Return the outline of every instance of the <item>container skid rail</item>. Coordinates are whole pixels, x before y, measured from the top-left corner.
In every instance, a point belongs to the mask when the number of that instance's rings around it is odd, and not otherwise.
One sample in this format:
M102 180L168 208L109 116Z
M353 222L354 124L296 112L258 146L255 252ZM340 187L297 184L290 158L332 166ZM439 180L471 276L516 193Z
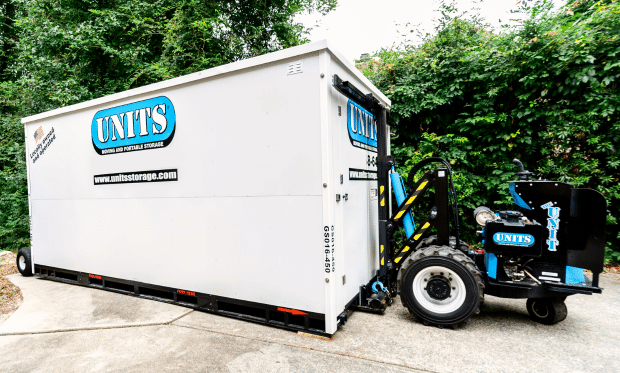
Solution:
M246 301L182 289L178 289L100 275L57 268L35 264L35 275L46 279L134 296L177 305L197 310L253 322L305 333L329 337L331 334L325 332L325 315L311 312ZM346 313L340 316L346 323Z

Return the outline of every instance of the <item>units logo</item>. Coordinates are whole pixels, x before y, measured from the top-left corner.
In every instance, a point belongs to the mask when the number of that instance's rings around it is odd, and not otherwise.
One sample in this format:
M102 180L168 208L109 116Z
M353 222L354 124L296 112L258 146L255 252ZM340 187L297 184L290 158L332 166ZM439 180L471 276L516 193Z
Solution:
M553 202L549 202L541 206L542 210L546 209L548 217L547 220L547 228L549 233L549 237L546 241L549 251L557 251L557 246L559 246L558 233L560 221L560 212L561 208L553 206Z
M133 151L153 149L167 147L174 137L176 120L174 106L167 97L161 96L154 98L99 111L93 118L91 126L91 135L94 148L101 155L129 152Z
M533 236L529 234L520 234L510 233L498 232L493 235L493 240L496 244L501 245L531 246L536 242Z
M376 152L377 144L377 129L375 119L373 115L365 109L360 106L350 99L347 104L347 123L349 136L353 146Z

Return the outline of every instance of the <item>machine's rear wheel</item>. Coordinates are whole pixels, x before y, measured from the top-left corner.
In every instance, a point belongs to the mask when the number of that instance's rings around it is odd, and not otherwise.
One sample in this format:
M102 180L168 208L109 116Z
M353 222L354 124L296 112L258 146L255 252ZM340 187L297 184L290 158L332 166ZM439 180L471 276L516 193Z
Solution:
M539 299L529 298L526 304L527 310L533 320L540 323L548 325L552 325L562 321L567 317L567 308L564 301L562 299L548 298L537 298Z
M461 252L446 246L430 246L412 254L405 262L401 268L398 277L399 288L402 302L409 310L413 314L426 323L441 326L455 326L468 320L472 315L478 311L483 299L484 287L482 277L480 273L472 260Z
M16 258L17 262L18 271L24 276L29 277L27 276L32 276L32 265L31 252L29 247L26 247L19 250Z

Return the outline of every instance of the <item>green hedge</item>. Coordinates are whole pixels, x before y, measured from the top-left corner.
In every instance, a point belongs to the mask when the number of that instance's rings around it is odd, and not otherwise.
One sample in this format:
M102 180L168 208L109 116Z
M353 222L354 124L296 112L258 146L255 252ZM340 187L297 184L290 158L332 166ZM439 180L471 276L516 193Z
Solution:
M466 240L475 243L472 209L482 204L496 210L513 206L506 182L515 178L516 167L511 164L512 158L519 158L529 170L544 178L570 183L575 187L596 188L607 199L607 260L619 261L620 254L611 250L619 248L620 184L618 144L620 139L620 2L611 1L576 1L552 15L545 1L524 5L522 10L528 15L524 21L499 33L490 31L477 19L454 16L454 9L444 5L438 34L425 38L421 45L404 45L397 50L381 50L376 56L380 59L363 61L364 72L392 101L391 113L394 120L393 148L399 169L404 174L416 161L432 155L444 157L452 163L462 208L461 213Z
M24 139L24 131L19 119L9 108L5 99L4 103L4 110L0 110L0 252L4 249L17 249L29 245L29 218ZM0 84L0 89L5 89L8 95L10 85L5 82Z

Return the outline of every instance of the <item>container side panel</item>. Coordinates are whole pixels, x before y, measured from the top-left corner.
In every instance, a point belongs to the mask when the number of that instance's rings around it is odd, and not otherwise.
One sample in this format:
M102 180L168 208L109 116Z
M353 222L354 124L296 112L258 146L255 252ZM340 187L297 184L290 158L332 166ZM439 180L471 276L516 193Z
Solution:
M323 240L321 127L319 109L319 74L318 53L314 53L128 98L103 106L91 107L27 124L26 129L32 217L33 260L37 264L180 288L228 297L324 313ZM166 144L146 149L128 148L119 153L100 154L92 139L111 141L112 137L138 137L144 129L152 138L157 130L163 132L164 114L168 128L174 123L174 134ZM300 61L303 68L290 75L290 65ZM134 118L133 134L129 130L128 117Z
M318 65L316 57L301 56L295 60L304 61L302 74L287 75L288 61L241 73L232 74L143 96L134 97L111 105L120 109L120 114L134 111L135 137L141 129L135 108L125 105L163 96L169 99L175 110L175 131L168 146L155 149L100 155L94 150L92 138L100 135L91 133L96 112L111 108L101 106L76 112L27 125L31 145L38 146L42 144L42 139L35 143L34 132L40 127L45 137L52 132L53 140L33 163L32 151L29 160L34 171L31 176L33 199L131 198L182 197L308 195L321 195L320 129L318 107ZM179 181L174 183L152 183L117 185L94 185L94 175L131 174L136 171L160 170L177 168ZM111 135L102 130L102 137L117 136L112 119L108 119Z
M316 283L322 286L323 280L320 270L323 263L315 254L322 241L321 212L321 197L266 197L196 198L62 200L35 201L34 209L39 215L62 216L62 219L47 220L35 219L33 230L37 235L37 248L45 247L36 251L36 264L74 270L257 302L323 313L323 292L316 292ZM241 211L232 225L230 219L223 219L232 211ZM292 213L291 206L296 206L303 214Z

